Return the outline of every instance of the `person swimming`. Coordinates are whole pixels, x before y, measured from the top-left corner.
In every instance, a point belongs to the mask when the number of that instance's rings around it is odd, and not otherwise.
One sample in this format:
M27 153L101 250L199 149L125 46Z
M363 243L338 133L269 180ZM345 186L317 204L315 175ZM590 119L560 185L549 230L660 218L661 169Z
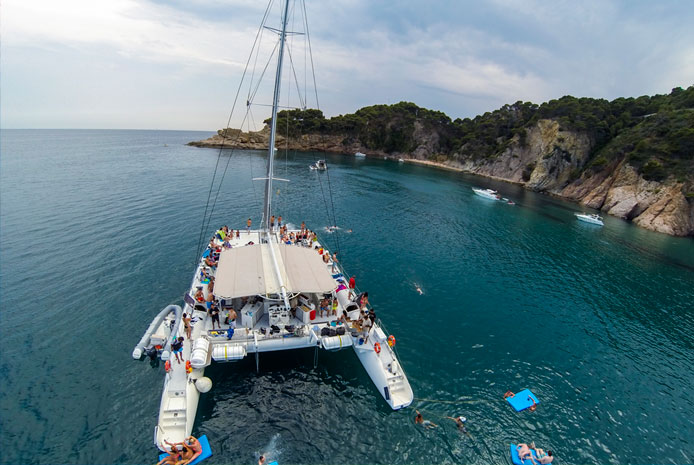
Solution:
M420 286L416 283L414 283L415 288L417 292L421 295L423 295L423 291Z
M456 422L456 425L459 431L467 434L468 432L466 428L465 424L467 420L464 416L452 417L447 416L446 418L450 419Z
M438 427L438 425L437 425L432 422L428 420L424 420L422 415L421 414L418 410L416 410L415 423L421 425L425 428L429 429Z

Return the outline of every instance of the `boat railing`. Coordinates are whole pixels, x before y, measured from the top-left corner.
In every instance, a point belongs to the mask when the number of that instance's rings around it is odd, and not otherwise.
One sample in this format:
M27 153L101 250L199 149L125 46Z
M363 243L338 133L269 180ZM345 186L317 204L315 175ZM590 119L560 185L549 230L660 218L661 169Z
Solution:
M399 368L402 373L406 378L407 376L401 362L400 361L401 359L396 347L397 347L397 343L391 347L391 349L395 355L395 357L398 362ZM376 321L377 326L380 327L384 334L388 335L392 335L392 333L387 330L387 329L380 318L377 318Z

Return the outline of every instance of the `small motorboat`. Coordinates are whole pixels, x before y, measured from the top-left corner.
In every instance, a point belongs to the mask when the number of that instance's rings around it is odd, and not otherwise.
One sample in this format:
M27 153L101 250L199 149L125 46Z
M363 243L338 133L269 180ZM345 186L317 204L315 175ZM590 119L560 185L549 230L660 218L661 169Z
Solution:
M575 213L576 218L581 221L602 226L604 225L602 217L596 214Z
M473 192L477 195L491 200L501 200L501 196L495 190L489 189L472 188Z
M404 163L404 159L403 158L399 158L398 161L400 163Z
M318 160L317 162L311 165L310 164L310 169L313 170L318 170L322 171L327 169L327 165L325 161L326 160Z
M365 158L366 156L367 155L363 153L358 151L353 155L357 158Z

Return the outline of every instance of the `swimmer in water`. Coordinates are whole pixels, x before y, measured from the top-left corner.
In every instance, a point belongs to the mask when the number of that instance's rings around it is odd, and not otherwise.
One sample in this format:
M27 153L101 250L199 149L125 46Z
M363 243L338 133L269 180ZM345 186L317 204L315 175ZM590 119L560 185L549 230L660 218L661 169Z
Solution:
M423 292L420 286L416 283L414 284L417 292L421 295L423 295Z
M456 422L457 427L460 432L468 434L468 432L465 425L466 419L464 416L452 417L447 416L446 418L450 419Z
M416 410L415 423L421 425L425 428L429 429L434 428L439 426L437 425L432 422L428 420L424 420L422 415L421 414L418 410Z

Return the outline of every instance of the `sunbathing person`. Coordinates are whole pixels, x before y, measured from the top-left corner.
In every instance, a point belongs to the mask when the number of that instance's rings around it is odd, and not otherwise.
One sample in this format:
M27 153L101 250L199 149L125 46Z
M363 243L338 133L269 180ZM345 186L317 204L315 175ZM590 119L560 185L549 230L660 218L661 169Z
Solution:
M190 455L187 460L180 465L187 464L193 461L199 456L201 455L202 451L202 446L196 438L192 436L189 436L186 441L190 451ZM182 442L182 446L184 447L187 445Z
M528 445L524 443L522 443L516 446L520 461L525 461L526 459L530 459L533 464L537 464L536 463L532 454L532 451Z

